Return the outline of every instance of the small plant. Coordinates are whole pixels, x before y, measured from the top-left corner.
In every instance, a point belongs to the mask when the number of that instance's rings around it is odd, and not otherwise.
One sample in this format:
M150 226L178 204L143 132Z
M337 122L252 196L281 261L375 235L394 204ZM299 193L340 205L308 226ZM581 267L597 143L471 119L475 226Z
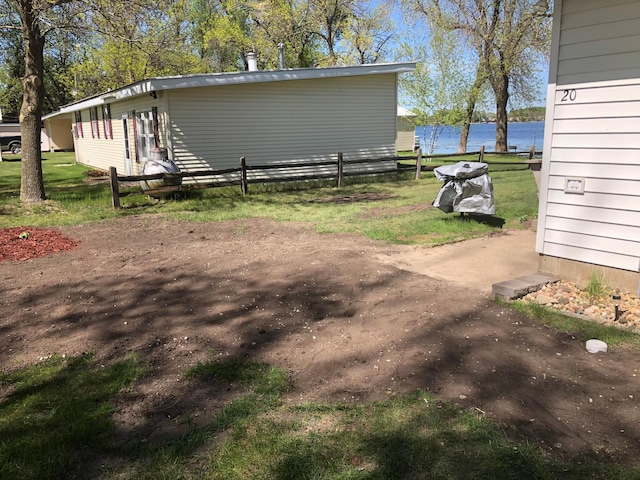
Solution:
M588 283L585 289L586 292L592 302L599 298L603 297L608 293L609 289L607 285L606 279L603 273L599 273L594 271L591 275Z
M30 233L27 231L23 231L18 235L19 239L26 239L30 238Z

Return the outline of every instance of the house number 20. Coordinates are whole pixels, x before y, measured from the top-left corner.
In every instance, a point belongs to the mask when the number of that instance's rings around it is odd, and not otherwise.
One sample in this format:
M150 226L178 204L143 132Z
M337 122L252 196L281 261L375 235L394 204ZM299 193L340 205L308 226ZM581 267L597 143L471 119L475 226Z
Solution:
M561 101L561 102L574 101L576 100L577 94L575 89L566 89L563 91L563 95Z

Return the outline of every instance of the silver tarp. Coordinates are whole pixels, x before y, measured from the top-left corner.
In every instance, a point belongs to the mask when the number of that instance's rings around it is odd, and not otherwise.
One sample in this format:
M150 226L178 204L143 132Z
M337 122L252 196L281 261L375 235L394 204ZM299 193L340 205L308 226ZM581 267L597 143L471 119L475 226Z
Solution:
M151 175L161 173L175 174L180 172L179 168L168 156L167 149L156 147L151 150L151 158L144 163L141 170L141 175ZM140 185L143 190L151 190L167 186L172 186L181 185L182 179L179 175L172 177L166 177L161 179L151 180L141 180Z
M492 215L495 214L495 206L493 196L493 188L491 179L488 174L488 164L481 162L466 162L462 161L455 164L435 167L434 172L437 179L445 182L432 204L446 213L454 212Z

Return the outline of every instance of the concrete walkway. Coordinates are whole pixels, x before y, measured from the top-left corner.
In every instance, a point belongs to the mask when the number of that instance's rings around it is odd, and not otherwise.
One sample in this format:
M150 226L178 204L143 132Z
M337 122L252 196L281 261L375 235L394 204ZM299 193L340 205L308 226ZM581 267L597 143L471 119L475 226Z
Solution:
M493 285L521 277L531 276L537 273L538 255L535 251L535 230L504 230L497 235L464 241L452 244L434 247L401 246L377 257L382 263L390 264L402 269L451 282L466 287L488 292L492 292ZM540 280L540 278L534 277L532 279Z

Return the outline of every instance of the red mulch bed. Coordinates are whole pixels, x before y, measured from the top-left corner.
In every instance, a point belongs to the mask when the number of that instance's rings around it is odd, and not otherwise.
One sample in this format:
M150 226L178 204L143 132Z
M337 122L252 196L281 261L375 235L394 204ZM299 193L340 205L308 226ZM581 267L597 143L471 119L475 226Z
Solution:
M80 242L76 240L68 238L56 230L33 227L16 227L0 229L0 261L8 260L21 261L64 251L72 250L78 247Z

